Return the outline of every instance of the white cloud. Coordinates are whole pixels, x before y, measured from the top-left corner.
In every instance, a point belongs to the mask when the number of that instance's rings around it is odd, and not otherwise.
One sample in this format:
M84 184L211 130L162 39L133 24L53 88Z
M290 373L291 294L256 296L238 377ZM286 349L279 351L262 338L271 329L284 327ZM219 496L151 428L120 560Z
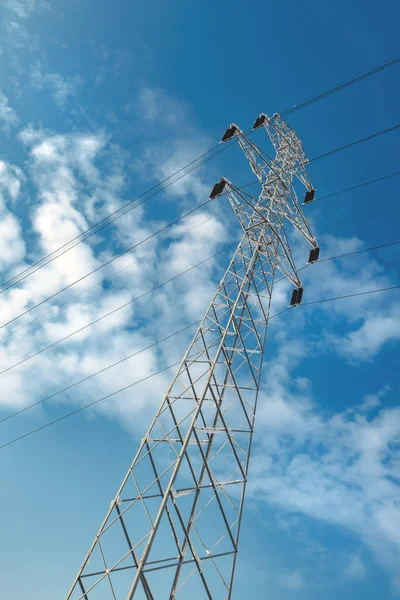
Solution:
M40 43L38 36L31 30L30 23L30 16L38 14L42 10L47 10L51 9L50 0L3 0L0 4L6 8L4 12L3 18L0 23L1 36L1 40L4 52L3 56L10 67L10 72L9 81L13 85L16 96L21 97L22 93L26 88L26 75L27 67L36 57L40 57L41 60L45 60L45 52Z
M354 581L358 581L363 579L367 576L367 571L360 557L356 555L352 555L349 559L347 564L344 570L343 575L346 580Z
M21 238L21 229L20 225L15 217L9 213L7 214L0 215L0 265L4 270L4 267L21 261L25 254L25 246L23 241Z
M2 124L3 129L7 132L9 132L11 127L17 127L19 123L19 119L17 114L14 109L10 106L8 102L8 98L4 94L4 93L0 91L0 121Z
M184 165L189 163L211 146L213 142L193 125L193 118L185 104L168 95L163 90L143 87L139 92L135 109L137 120L137 127L146 128L147 142L140 159L136 160L136 171L146 179L150 175L158 180L162 180L170 176ZM210 190L210 182L205 183L203 166L192 171L166 190L169 197L192 204L193 197L199 201L208 198ZM208 172L212 174L212 166L208 166Z
M31 126L24 129L20 136L27 154L26 163L31 182L36 187L35 200L28 208L35 238L30 238L29 253L32 260L53 251L103 217L119 208L123 201L120 195L129 187L126 162L130 157L109 142L104 132L60 134ZM21 405L43 396L43 391L59 388L154 342L154 327L160 338L188 323L204 309L215 286L209 281L216 265L214 261L204 265L204 272L195 271L185 280L177 280L152 295L153 300L131 304L63 343L14 369L2 377L7 393L1 396L0 401L4 406ZM210 216L204 211L138 248L53 301L13 324L17 327L51 308L56 308L45 319L37 321L33 326L5 339L0 348L0 370L7 367L145 292L179 271L179 257L188 253L191 265L211 253L221 242L222 226L215 218L202 227L200 222ZM29 277L22 285L11 289L0 297L0 309L3 323L91 270L114 255L117 250L142 240L164 223L145 222L144 207L138 207L99 235L94 236ZM173 345L153 349L94 379L79 388L79 394L68 394L54 400L58 402L82 403L97 398L180 358L192 330L185 335L173 340ZM171 374L165 374L142 385L140 393L125 392L104 406L100 405L93 411L117 419L127 428L145 427L155 407L160 401ZM57 309L57 303L95 283L101 284L88 293ZM118 274L106 288L102 278L125 266L126 270ZM30 387L26 384L34 373L41 373ZM207 294L192 294L204 284ZM193 229L185 240L181 239L186 229ZM140 260L152 250L154 255ZM135 260L140 261L132 267L128 266ZM17 272L25 266L20 263Z
M22 238L21 227L18 220L10 210L9 207L14 205L18 196L23 175L21 170L3 161L0 161L0 268L2 271L20 262L25 257L25 245Z
M36 188L35 202L29 207L35 238L30 240L30 253L34 259L54 250L89 227L85 214L85 199L98 190L106 192L117 207L121 200L113 195L115 188L113 173L105 166L100 173L96 165L107 142L101 134L80 134L60 135L30 127L20 134L28 153L27 165L32 182ZM5 406L22 406L33 399L43 397L46 390L59 388L99 368L125 356L132 347L140 348L146 345L147 340L140 334L128 336L124 329L132 321L133 305L98 324L71 338L54 352L45 353L2 376L2 391L0 403ZM13 336L4 339L0 347L0 368L3 369L90 322L132 298L132 273L124 279L120 279L118 284L103 290L102 285L89 295L85 294L61 309L57 308L49 317ZM100 239L91 239L92 245L84 243L34 274L21 285L2 294L0 300L1 323L3 323L98 266L99 258L104 251L112 252L113 235L109 235L100 247L96 246ZM129 383L154 369L157 359L155 353L142 353L130 370L119 369L118 384ZM5 200L17 202L22 175L18 169L0 163L0 184L4 189ZM99 397L116 388L115 377L104 376L93 381L79 396L60 397L64 401L83 402L89 398ZM120 415L123 411L124 394L113 404L114 408L98 408L101 413ZM85 281L81 288L102 280L104 273L100 272L95 277ZM46 305L30 315L28 320L50 307ZM7 221L7 234L12 237L12 229ZM15 270L20 271L25 267L21 262ZM135 234L140 235L140 220ZM158 401L162 393L152 395ZM35 381L28 384L35 372ZM14 243L21 240L15 235ZM139 270L137 281L142 278ZM14 326L22 325L20 320ZM126 406L132 407L131 400Z
M342 357L354 363L372 360L378 353L390 343L399 339L400 331L400 316L398 306L398 295L394 292L368 294L330 302L324 302L299 309L300 315L296 321L296 327L304 325L311 314L322 314L324 319L321 340L317 350L325 352L335 351ZM366 253L312 265L300 272L305 290L303 298L304 303L382 288L390 287L394 283L379 263L375 259L373 253ZM326 235L319 236L322 249L321 259L361 250L368 245L357 238L344 239ZM301 264L306 254L306 248L301 244L294 244L294 252L297 264ZM279 312L284 306L289 292L285 290L287 295L274 300L274 312ZM284 282L275 285L275 292L286 286ZM288 320L289 330L291 326Z
M66 104L69 98L76 96L81 79L77 76L67 78L59 73L43 73L40 62L36 61L31 70L31 85L37 89L42 90L48 88L52 94L56 104L60 107L64 107Z
M47 0L5 0L5 6L16 14L20 19L25 19L36 9L42 8L40 9L50 8L50 2Z
M21 169L4 161L0 161L0 188L3 194L6 193L8 196L10 201L14 203L20 191L21 183L23 179L23 173ZM4 198L1 206L4 207L5 203Z
M389 388L372 394L350 410L329 415L321 410L312 395L312 384L304 377L294 378L292 370L319 342L303 341L303 329L309 314L298 309L292 326L290 319L274 331L279 356L268 366L268 382L262 390L258 419L259 444L252 462L253 478L248 488L253 500L269 503L288 513L305 515L350 530L368 545L378 561L396 574L395 558L400 550L398 485L400 469L397 447L400 431L399 409L382 407L380 402ZM29 126L20 135L26 151L27 171L35 188L34 200L27 210L33 228L26 237L30 262L53 250L132 198L127 164L123 152L111 145L105 132L61 134ZM214 259L184 278L179 279L136 304L132 304L62 344L2 376L1 406L22 406L142 348L160 338L201 317L216 287L218 260ZM47 318L3 341L0 347L0 370L148 290L227 244L231 234L226 220L217 217L198 227L216 209L210 204L210 212L202 211L137 249L82 284L77 290L98 282L100 286L63 307L55 309ZM153 219L151 224L143 206L131 212L99 236L92 237L0 297L0 317L6 321L96 267L122 249L139 241L163 224ZM160 178L199 154L210 142L194 129L187 114L188 126L175 132L181 106L159 92L146 93L138 109L151 130L151 150L141 156L141 165L150 169L153 178ZM388 299L363 297L347 302L315 306L323 316L322 335L333 342L326 351L342 352L351 359L375 356L388 340L388 334L377 336L366 330L384 307L386 319L396 314ZM61 397L54 402L79 405L102 396L180 358L193 330L167 344L146 352ZM303 272L314 299L383 286L390 280L376 261L362 255L346 263L345 271L334 261ZM116 420L128 429L144 431L169 382L172 373L166 373L133 392L126 392L92 411ZM5 219L12 217L10 208L18 202L23 175L17 168L0 164L0 183L3 187ZM168 202L177 197L180 212L184 192L199 200L210 191L202 170L181 185L170 187ZM325 256L361 248L361 240L326 238ZM15 223L7 226L8 244L19 243L18 265L9 265L12 274L24 268L23 236ZM280 585L295 592L305 585L301 571L281 574ZM277 304L287 304L288 289L276 286ZM104 277L124 265L127 269L105 285ZM35 310L30 318L41 314L48 306ZM154 255L141 261L143 256L154 249ZM140 260L132 269L128 266L134 259ZM156 115L163 113L163 125ZM186 229L194 229L181 239ZM49 305L57 308L57 300Z
M400 339L400 310L394 306L383 314L373 314L365 318L361 326L357 329L348 333L344 339L334 341L339 353L347 357L365 361L372 358L385 346L389 343Z
M378 394L373 403L370 395L358 406L343 412L325 414L314 401L311 391L292 378L292 372L307 352L307 343L282 342L278 356L268 368L268 382L263 391L258 414L259 450L253 461L249 492L255 500L267 502L288 513L306 515L311 518L348 529L368 546L378 563L391 572L394 582L399 576L398 562L394 558L400 551L400 538L398 534L400 522L399 484L400 478L400 457L398 443L400 439L400 408L377 408L384 391Z
M304 584L304 579L302 575L299 571L294 571L294 572L282 574L278 579L280 585L284 588L291 591L298 591L303 588Z
M5 0L5 6L14 12L18 17L22 19L27 17L35 8L36 4L36 0Z

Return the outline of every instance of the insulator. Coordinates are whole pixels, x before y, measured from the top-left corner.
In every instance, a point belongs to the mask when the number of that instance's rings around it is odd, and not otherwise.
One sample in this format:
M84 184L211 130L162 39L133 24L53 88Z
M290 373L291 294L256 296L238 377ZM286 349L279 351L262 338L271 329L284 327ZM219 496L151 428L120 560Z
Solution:
M221 141L224 142L232 138L234 135L237 129L238 128L234 125L231 126L231 127L226 130L223 136Z
M310 251L309 258L308 262L311 264L317 261L319 257L320 249L319 247L315 247L317 248L312 248Z
M214 199L222 193L225 187L226 181L222 179L221 180L221 181L215 184L212 190L210 195L210 199Z
M290 303L291 306L296 306L297 304L297 289L294 289L292 293L292 295Z
M301 287L293 290L290 305L292 306L296 306L300 304L302 299L303 293L303 288Z
M307 191L305 195L304 204L306 204L311 203L314 199L315 194L315 190L313 189L308 191Z
M256 120L254 123L253 128L254 129L256 129L260 127L266 122L267 118L265 114L261 114Z

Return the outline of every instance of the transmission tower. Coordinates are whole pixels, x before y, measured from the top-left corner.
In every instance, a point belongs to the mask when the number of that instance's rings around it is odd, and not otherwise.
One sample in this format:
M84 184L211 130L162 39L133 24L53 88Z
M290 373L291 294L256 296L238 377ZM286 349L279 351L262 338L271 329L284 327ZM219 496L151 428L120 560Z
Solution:
M265 127L276 152L273 161L234 124L225 132L222 141L236 138L263 190L256 200L224 178L213 187L210 199L226 193L243 229L243 236L152 423L149 428L67 596L67 600L223 600L231 598L263 357L275 275L278 270L294 284L291 306L300 304L303 291L285 231L288 221L311 244L309 263L318 259L319 248L302 211L294 186L295 177L307 188L305 203L313 200L314 192L305 169L307 161L301 142L292 129L276 113L271 119L263 114L255 121L254 128Z

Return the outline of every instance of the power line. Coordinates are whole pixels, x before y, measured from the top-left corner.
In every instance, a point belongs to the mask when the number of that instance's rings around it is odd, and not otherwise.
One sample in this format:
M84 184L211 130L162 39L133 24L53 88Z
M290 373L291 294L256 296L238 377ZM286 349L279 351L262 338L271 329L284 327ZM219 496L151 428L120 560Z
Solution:
M87 404L45 424L11 440L1 445L0 448L1 449L49 427L87 409L128 389L180 364L182 361L178 361L145 377L119 389L101 398ZM395 286L388 287L340 296L300 304L297 308L314 304L333 301L370 294L392 290L400 288L400 284ZM287 308L271 316L269 320L279 316L284 313L292 309L292 307L287 307ZM193 323L186 328L188 328L194 325L196 323ZM174 333L169 336L170 337L180 332Z
M122 252L111 259L67 286L23 312L7 322L2 324L0 327L2 329L16 320L27 314L39 306L50 300L62 292L65 291L99 270L143 243L149 240L168 228L194 212L209 203L210 198L203 203L185 214L163 228L152 234L140 242L128 249ZM312 158L307 162L312 162L328 156L369 140L385 134L394 130L400 128L400 123L388 129L372 134L371 135L343 146L336 148L318 156ZM246 184L238 189L242 190L244 188L257 182L259 180Z
M7 281L0 285L0 294L9 289L31 275L38 270L35 267L41 268L50 262L61 256L89 237L100 231L131 210L139 206L174 183L178 181L209 160L210 160L236 143L235 139L231 144L227 144L220 150L213 155L197 165L194 164L220 147L220 142L202 154L135 198L84 231L35 263L31 265ZM381 64L374 67L368 71L343 82L315 96L300 104L280 113L283 116L298 110L327 96L337 92L365 78L373 75L400 62L400 57L397 56ZM159 187L192 165L196 165L194 167L167 185L158 190ZM141 202L131 206L133 203L154 191L157 190L152 194ZM249 128L245 133L253 132L253 128ZM116 219L110 220L114 215L118 215ZM61 250L66 249L58 255L57 253ZM132 207L123 212L128 206ZM73 244L70 248L66 247ZM6 289L2 290L6 285Z
M60 417L41 426L7 442L1 445L0 448L1 449L27 437L34 434L55 424L89 408L126 390L168 370L180 364L180 360L164 368L159 370L152 374L147 376L101 398L83 406Z
M380 292L388 291L400 288L400 285L394 286L372 290L356 293L340 296L313 301L309 302L303 303L299 306L305 306L337 300L366 295L368 294L372 294Z
M60 339L39 350L34 353L1 371L0 374L1 375L22 364L44 352L54 347L108 317L120 310L130 305L176 279L186 274L201 265L224 252L237 243L226 246L221 250L206 258L187 269L148 290L141 295L137 296L82 327L74 331Z
M347 188L327 195L315 198L313 202L317 200L319 201L322 200L333 197L337 195L349 192L360 188L365 187L390 178L400 175L400 171L395 172L388 175L384 176L353 186Z
M1 338L0 341L10 337L19 331L37 322L56 310L57 310L79 297L96 288L103 285L103 280L101 281L85 289L64 301L54 306L48 311L40 315L39 316L18 328L16 328ZM127 265L115 271L104 280L105 282L109 282L113 278L134 265L140 263L144 260L153 255L156 254L157 250L153 250L140 258L133 261ZM189 233L205 224L220 214L219 211L197 225L187 230L180 236L174 238L174 242L183 238ZM7 323L0 327L0 329L9 324ZM17 320L20 317L16 317Z
M352 85L380 72L385 69L395 65L400 62L400 55L396 55L396 56L360 74L342 82L330 88L311 98L306 100L299 104L297 104L286 110L281 113L282 116L285 116L312 104Z
M400 124L397 124L391 127L355 141L332 150L325 153L312 158L308 161L309 163L314 162L319 159L327 157L336 153L354 146L365 142L377 137L383 135L400 128Z
M173 333L155 342L150 345L111 364L62 389L55 392L50 395L19 410L1 419L0 418L0 423L5 421L56 396L96 376L149 349L175 336L200 323L200 321L196 321ZM315 264L346 257L373 250L400 244L400 240L398 241L371 247L357 251L330 257L320 260ZM271 319L277 317L293 307L287 307L287 308L269 318ZM299 271L312 265L308 264L302 267L297 270ZM279 282L287 278L283 278L276 281L275 283Z
M59 248L55 250L9 280L0 285L0 288L10 284L6 289L0 289L0 294L1 294L22 281L57 258L63 255L70 250L93 235L97 233L130 211L139 206L162 191L166 189L193 171L219 154L223 152L235 144L235 141L221 149L212 156L206 159L188 171L141 201L117 216L112 221L108 220L114 215L159 186L163 183L195 162L200 159L196 159L170 176L148 190L113 213L109 215ZM203 154L200 158L204 156L220 146L220 143L213 148ZM77 242L67 249L66 247L74 241ZM66 249L55 256L53 255L58 252L64 248ZM103 225L95 230L95 228L103 223ZM23 278L19 276L26 274ZM33 268L37 266L37 270Z
M297 269L297 272L301 271L310 267L321 263L330 261L351 256L375 250L400 244L400 240L398 241L391 242L384 244L378 245L362 249L362 250L355 251L329 257L320 259L314 263L309 263ZM275 285L281 281L286 280L286 277L283 277L275 281Z
M379 249L396 245L400 244L400 240L384 244L374 246L360 250L346 253L318 260L316 264L333 260L350 256L360 254L365 252Z
M115 391L99 399L89 403L60 417L26 433L5 443L0 446L1 449L14 443L38 432L89 408L124 391L153 377L180 364L181 360L154 373ZM108 369L113 367L134 356L141 353L178 334L200 323L202 321L197 321L176 332L175 332L164 338L117 362L59 391L8 416L0 420L0 423L29 409L77 385L82 382L103 372ZM282 314L291 308L288 308L270 317L270 320Z
M61 293L69 289L106 266L135 249L144 243L152 239L169 228L178 223L188 216L207 205L210 201L210 198L208 200L176 219L132 246L129 248L116 255L104 263L103 263L88 273L51 295L12 319L2 324L0 328L1 329L29 313L40 306L59 295Z
M380 136L391 132L400 128L400 123L386 129L381 130L363 138L361 138L352 142L333 149L321 154L311 158L303 162L299 166L308 164L327 157L342 151L360 144ZM268 160L271 160L268 154L261 148L258 149L263 154L267 156ZM291 170L289 169L284 169L282 173ZM252 184L253 183L246 184L247 186ZM256 181L253 182L256 183Z
M392 131L396 129L400 128L400 123L390 128L376 133L346 145L334 149L325 153L312 158L302 164L307 164L341 151L369 140ZM313 204L316 200L320 200L356 189L359 187L364 187L389 178L399 175L400 171L393 172L394 173L351 187L341 190L314 200ZM253 185L260 184L258 179L247 183L236 189L242 190ZM260 149L265 155L265 152Z
M344 253L342 254L320 259L315 263L311 263L317 265L321 263L330 261L351 256L375 250L400 244L400 240L398 241L390 242L388 243L374 246L351 252ZM299 268L298 271L302 270L311 266L311 264L309 263Z
M98 375L103 373L112 368L119 365L128 360L162 343L200 323L200 321L198 320L171 334L117 361L63 388L46 397L39 400L15 412L8 415L0 420L1 423L10 419L53 398L58 395L67 391L80 384L89 380Z

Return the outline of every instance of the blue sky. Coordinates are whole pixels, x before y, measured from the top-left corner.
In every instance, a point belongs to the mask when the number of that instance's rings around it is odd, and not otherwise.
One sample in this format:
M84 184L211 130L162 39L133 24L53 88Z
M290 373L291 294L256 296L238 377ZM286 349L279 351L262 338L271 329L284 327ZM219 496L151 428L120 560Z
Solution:
M228 1L192 3L175 0L168 2L4 0L0 9L0 282L5 281L214 145L231 122L248 129L260 112L276 113L397 54L400 9L394 2L274 3ZM400 425L398 361L400 318L398 291L296 309L271 322L234 597L279 600L396 598L400 592L399 552L400 548ZM2 598L63 599L172 376L172 370L39 433L0 450ZM0 331L0 338L54 307L52 313L0 341L0 371L239 239L239 230L226 200L219 200L28 315ZM4 417L201 318L229 259L228 251L64 343L0 375L0 417ZM236 147L225 152L0 297L1 325L203 201L222 174L239 186L255 178ZM398 123L399 65L290 115L287 120L300 136L310 158ZM398 240L398 176L306 207L324 258ZM130 361L0 425L1 444L180 359L192 332L186 332ZM399 245L321 264L304 271L305 300L310 301L398 284ZM399 170L399 135L396 131L309 165L309 174L319 197ZM277 290L276 309L286 306L291 289L284 285ZM97 282L99 286L62 307L56 305ZM299 267L306 261L304 246L295 243L294 252ZM256 140L269 152L268 139L258 133ZM110 283L105 279L126 266Z

